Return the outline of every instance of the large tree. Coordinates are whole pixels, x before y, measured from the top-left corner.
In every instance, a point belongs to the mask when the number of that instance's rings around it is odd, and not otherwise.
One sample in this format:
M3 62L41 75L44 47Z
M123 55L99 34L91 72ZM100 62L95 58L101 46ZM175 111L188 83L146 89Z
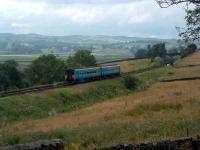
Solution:
M43 55L38 58L39 59L34 60L32 64L30 66L26 71L26 76L28 80L31 85L40 84L48 84L56 82L63 81L64 79L64 70L65 66L64 61L61 60L55 57L54 55L50 54L48 55Z
M96 60L94 56L92 55L90 51L86 50L80 50L76 52L74 56L70 56L67 60L67 67L76 67L91 66L96 65Z
M175 4L184 3L192 3L198 5L200 4L200 0L156 0L157 2L160 6L160 7L165 8Z
M152 46L153 47L148 47L148 54L147 54L150 59L151 57L151 61L155 61L154 60L156 57L165 58L165 57L167 53L165 45L165 43L159 43Z
M21 74L18 69L17 70L18 64L13 60L9 60L2 64L0 64L0 91L3 90L11 89L14 88L18 88L22 86L22 81Z

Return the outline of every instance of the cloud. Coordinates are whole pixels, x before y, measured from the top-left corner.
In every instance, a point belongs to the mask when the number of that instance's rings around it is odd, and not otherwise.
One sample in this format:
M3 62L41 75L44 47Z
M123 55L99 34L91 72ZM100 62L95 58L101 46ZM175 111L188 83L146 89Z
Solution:
M115 4L119 3L117 4L121 3L119 4L126 3L130 3L138 1L145 1L143 0L43 0L43 2L56 4L73 4L77 3L88 4ZM41 2L41 0L21 0L21 2L27 1L30 2Z
M0 32L28 33L27 32L46 34L61 35L74 34L90 34L94 35L97 34L118 35L141 36L149 36L172 37L176 36L175 26L184 26L184 10L180 7L171 7L167 9L160 9L154 0L83 0L14 0L1 0L0 11L0 16L1 20L0 25ZM173 17L175 13L177 17Z

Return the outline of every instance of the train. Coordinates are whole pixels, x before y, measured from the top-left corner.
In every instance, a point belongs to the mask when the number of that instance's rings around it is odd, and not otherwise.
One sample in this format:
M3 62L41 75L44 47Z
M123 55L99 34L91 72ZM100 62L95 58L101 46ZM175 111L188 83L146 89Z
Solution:
M82 68L66 69L65 72L65 81L71 83L76 83L85 81L98 80L108 78L119 76L120 76L121 72L121 70L120 65L115 64L113 65L102 66L88 67Z

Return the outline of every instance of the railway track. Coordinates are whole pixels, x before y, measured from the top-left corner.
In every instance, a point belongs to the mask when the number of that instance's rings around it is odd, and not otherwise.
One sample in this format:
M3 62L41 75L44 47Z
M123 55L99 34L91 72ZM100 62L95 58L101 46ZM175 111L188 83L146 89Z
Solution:
M14 90L8 91L6 91L0 92L0 97L4 97L9 96L18 95L28 93L40 92L45 91L51 89L53 89L63 87L71 85L64 82L59 82L59 83L44 85L27 88Z
M4 97L18 95L29 93L34 93L46 91L50 89L54 89L58 88L67 87L75 85L73 82L73 84L64 82L61 82L52 84L37 86L28 88L20 89L15 90L7 91L0 92L0 97ZM147 68L140 70L123 73L122 72L120 76L123 77L130 75L128 74L132 74L136 73L134 74L143 73L149 71L151 71L159 68L161 67L150 67L152 68ZM77 83L80 84L89 83L87 82L80 82L82 83ZM110 79L112 78L107 78L105 79L100 79L103 80Z
M29 93L33 93L46 91L46 90L59 88L72 86L76 84L71 84L64 82L59 82L59 83L44 85L33 87L21 89L0 92L0 97L4 97L18 95ZM134 71L123 73L122 72L120 76L123 77L127 76L131 74L135 74L142 73L155 70L160 68L162 67L149 67L151 68L147 68L135 71ZM180 79L164 80L160 82L172 82L176 81L191 80L199 80L200 78L200 77L194 79L188 78ZM187 65L189 66L185 66L175 67L176 68L180 68L193 67L200 66L198 65ZM89 83L87 82L80 82L82 83L77 83L80 84ZM127 61L127 59L126 60L121 60L123 61ZM132 59L128 59L129 60L134 60ZM101 80L105 80L106 79L101 79ZM111 79L109 78L108 78L107 79Z

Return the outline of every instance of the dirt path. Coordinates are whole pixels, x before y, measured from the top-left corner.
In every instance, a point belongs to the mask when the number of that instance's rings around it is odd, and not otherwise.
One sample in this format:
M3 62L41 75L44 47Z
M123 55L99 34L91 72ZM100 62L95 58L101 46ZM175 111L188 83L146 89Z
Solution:
M67 129L71 129L86 126L91 126L108 116L117 115L134 108L137 104L142 103L150 103L160 101L168 103L174 103L178 101L182 101L187 100L192 97L200 97L200 80L194 81L187 81L168 83L160 83L156 84L149 89L148 90L136 93L130 95L117 98L104 102L96 104L92 106L73 112L60 114L54 117L50 117L42 119L27 121L22 122L10 125L8 127L1 129L2 131L17 132L21 133L38 132L46 132L54 130L66 128Z

